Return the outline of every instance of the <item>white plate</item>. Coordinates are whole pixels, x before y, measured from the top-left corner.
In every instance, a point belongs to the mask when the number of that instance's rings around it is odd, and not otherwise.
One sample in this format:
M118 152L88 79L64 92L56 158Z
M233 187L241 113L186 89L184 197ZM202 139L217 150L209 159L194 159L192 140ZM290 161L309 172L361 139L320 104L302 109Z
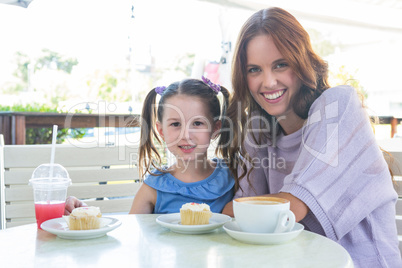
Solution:
M109 232L113 230L121 225L121 221L117 219L110 217L102 217L101 219L103 222L104 226L98 229L88 230L69 230L68 226L66 222L63 218L58 218L49 220L42 223L41 226L42 229L56 235L61 238L66 239L88 239L97 238L105 235Z
M294 227L291 231L282 233L250 233L241 231L236 221L234 220L231 222L229 222L224 225L223 228L231 237L242 242L250 244L259 244L264 245L275 244L279 244L284 243L293 239L299 235L304 229L304 225L297 223L296 222Z
M211 232L220 227L232 219L231 217L223 214L217 213L213 213L210 219L209 224L201 225L182 225L180 222L181 218L180 217L180 213L173 213L171 214L165 214L157 217L156 222L162 226L167 228L174 232L178 233L187 234L202 234Z

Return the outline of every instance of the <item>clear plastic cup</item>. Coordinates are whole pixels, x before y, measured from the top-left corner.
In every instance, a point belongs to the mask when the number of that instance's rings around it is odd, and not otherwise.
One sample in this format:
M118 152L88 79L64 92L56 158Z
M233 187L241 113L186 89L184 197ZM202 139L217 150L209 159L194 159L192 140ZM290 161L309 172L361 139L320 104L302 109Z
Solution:
M34 194L35 212L38 228L41 229L41 224L45 221L55 218L59 218L64 214L65 202L67 194L67 189L70 184L71 186L71 180L67 171L64 167L58 164L42 164L35 169L29 182L29 183L33 188Z

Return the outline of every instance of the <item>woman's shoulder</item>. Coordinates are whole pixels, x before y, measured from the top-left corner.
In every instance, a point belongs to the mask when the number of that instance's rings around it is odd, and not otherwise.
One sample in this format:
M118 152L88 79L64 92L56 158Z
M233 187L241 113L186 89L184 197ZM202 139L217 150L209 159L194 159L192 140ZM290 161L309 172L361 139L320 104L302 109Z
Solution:
M310 115L318 110L323 108L326 110L331 110L335 109L336 111L341 113L346 110L346 109L351 103L353 107L360 108L363 106L359 98L357 90L350 86L346 85L339 85L341 86L336 86L328 89L323 92L313 103L310 109Z
M357 91L353 87L346 85L340 85L328 89L323 92L319 99L323 97L328 100L340 100L338 101L348 100L352 98L357 98Z

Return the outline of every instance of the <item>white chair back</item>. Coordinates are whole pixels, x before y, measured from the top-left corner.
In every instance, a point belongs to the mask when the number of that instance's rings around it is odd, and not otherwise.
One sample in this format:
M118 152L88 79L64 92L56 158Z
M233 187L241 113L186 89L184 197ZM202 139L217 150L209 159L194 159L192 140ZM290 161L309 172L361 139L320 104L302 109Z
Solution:
M379 140L378 143L382 149L386 151L384 155L391 169L394 176L395 182L394 186L399 196L396 206L396 222L398 234L399 242L399 248L402 255L402 139L400 138L392 138L394 139Z
M138 146L121 145L117 146L103 147L63 145L57 144L55 152L55 162L64 166L67 170L72 180L72 184L68 189L68 196L72 195L84 200L88 205L100 207L102 213L128 213L132 203L133 198L140 186L137 164L138 152ZM33 171L38 165L50 162L51 145L4 145L2 136L0 137L1 199L0 217L1 228L10 227L35 222L35 217L32 186L27 185Z

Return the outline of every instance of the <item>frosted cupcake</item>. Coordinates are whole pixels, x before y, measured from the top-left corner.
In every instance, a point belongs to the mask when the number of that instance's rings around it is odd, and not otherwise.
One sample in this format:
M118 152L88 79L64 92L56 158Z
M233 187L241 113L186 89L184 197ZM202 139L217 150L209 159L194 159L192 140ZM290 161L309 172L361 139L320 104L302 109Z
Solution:
M99 229L101 226L101 217L102 215L99 207L80 207L74 209L68 218L66 216L66 220L70 230L82 230Z
M202 225L209 224L209 219L211 218L212 214L209 205L202 203L204 204L192 203L185 203L187 204L183 204L180 210L181 222L182 225Z

